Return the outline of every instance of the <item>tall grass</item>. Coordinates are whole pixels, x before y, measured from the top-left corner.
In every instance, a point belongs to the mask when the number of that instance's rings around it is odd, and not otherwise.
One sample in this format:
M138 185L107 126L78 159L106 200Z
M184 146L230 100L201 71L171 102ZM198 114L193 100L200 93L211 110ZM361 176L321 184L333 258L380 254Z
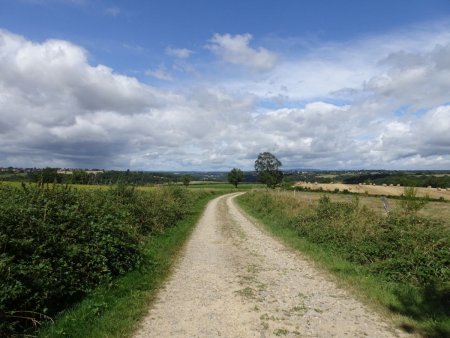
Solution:
M267 223L270 229L286 238L293 235L304 243L297 246L303 249L311 256L342 277L362 281L366 275L376 287L376 292L369 291L370 295L391 311L409 317L407 328L415 328L427 336L444 337L450 336L450 230L440 222L418 216L417 210L422 202L413 198L401 204L402 208L385 215L373 211L359 204L358 197L346 202L333 202L325 195L317 202L300 201L291 195L281 193L260 191L248 193L239 197L240 203L252 214Z

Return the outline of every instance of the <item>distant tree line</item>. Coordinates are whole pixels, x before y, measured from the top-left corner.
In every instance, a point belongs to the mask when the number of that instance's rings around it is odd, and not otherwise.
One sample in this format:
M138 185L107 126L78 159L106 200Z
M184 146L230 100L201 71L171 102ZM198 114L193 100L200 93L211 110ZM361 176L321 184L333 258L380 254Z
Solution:
M342 182L349 184L369 183L382 184L401 184L402 186L419 187L425 187L429 186L437 188L437 187L446 188L450 187L450 175L437 176L430 174L425 174L391 173L388 172L384 173L380 173L372 174L368 173L350 177L344 178Z
M161 173L138 171L110 171L91 173L89 171L77 169L71 170L71 174L66 174L58 173L58 168L44 168L28 173L28 180L34 182L40 183L85 184L90 184L94 185L99 184L115 184L118 182L137 185L153 184L157 184L182 181L181 177L172 173Z
M307 182L330 183L335 182L340 180L339 176L333 177L324 177L320 176L320 172L318 173L295 173L289 172L291 173L284 173L284 177L285 181L290 182L296 182L300 181Z

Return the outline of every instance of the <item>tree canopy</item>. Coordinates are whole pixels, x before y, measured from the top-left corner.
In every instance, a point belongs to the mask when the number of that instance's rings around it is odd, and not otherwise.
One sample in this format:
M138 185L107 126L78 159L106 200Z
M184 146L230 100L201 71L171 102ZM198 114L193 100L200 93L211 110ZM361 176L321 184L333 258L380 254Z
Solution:
M227 178L229 183L234 185L237 189L238 184L244 180L244 175L243 171L237 168L233 168L228 174Z
M183 180L183 184L186 186L188 186L190 183L192 179L192 176L187 174L185 175L183 175L182 180Z
M259 181L267 185L267 187L274 188L282 182L283 177L283 173L278 169L283 165L274 155L269 152L264 152L259 154L255 162L255 170L257 174Z

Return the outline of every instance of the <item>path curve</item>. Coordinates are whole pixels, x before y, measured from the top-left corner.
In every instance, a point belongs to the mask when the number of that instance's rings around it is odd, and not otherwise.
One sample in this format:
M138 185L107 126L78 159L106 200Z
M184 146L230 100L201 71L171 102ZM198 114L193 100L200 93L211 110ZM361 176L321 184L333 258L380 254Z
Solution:
M235 204L233 200L239 193L225 195L212 200L208 205L188 242L173 274L139 328L134 337L269 337L279 336L296 337L412 337L406 333L396 329L355 299L347 292L337 287L330 278L315 269L307 260L267 234L259 225L255 225Z

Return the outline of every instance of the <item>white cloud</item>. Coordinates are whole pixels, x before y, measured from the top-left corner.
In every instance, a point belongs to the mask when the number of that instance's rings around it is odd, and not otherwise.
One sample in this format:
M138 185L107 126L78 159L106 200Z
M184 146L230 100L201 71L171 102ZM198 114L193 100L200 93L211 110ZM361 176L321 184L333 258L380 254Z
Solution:
M172 56L178 58L184 59L190 57L193 53L193 51L185 48L177 48L167 47L165 51L167 55Z
M141 83L137 79L117 74L104 65L92 66L87 63L86 52L81 48L62 40L49 40L42 43L33 43L21 37L5 31L0 31L0 127L0 144L2 161L8 161L12 163L41 163L47 160L50 164L55 158L57 163L64 161L72 164L78 161L101 161L110 155L137 142L136 139L151 137L142 131L169 102L174 104L183 99L174 94L162 92ZM134 134L131 130L141 130L142 134ZM103 164L111 163L112 158Z
M226 138L228 126L233 129L247 119L253 108L254 100L252 96L235 94L216 88L211 89L200 87L188 91L184 96L167 91L162 91L141 83L137 79L117 74L104 65L93 66L88 64L85 50L66 41L50 40L40 43L34 43L19 36L5 31L0 32L0 165L37 166L55 165L60 166L126 168L133 164L148 169L183 169L193 155L202 166L208 165L200 156L207 147L217 145L216 138ZM159 152L159 159L150 158L144 154Z
M337 42L326 42L318 41L308 44L301 44L297 51L291 44L283 51L274 66L262 76L227 71L221 80L222 84L232 90L246 90L260 97L270 99L281 96L286 97L291 100L312 100L329 97L351 99L366 95L372 80L379 77L396 75L391 73L387 73L389 69L394 70L393 64L395 59L406 65L411 63L411 57L417 56L426 67L432 66L427 59L429 53L436 54L435 58L443 59L447 54L446 47L450 40L450 23L440 23L435 25L413 27L383 35L362 37L351 41ZM285 39L270 39L271 46L285 46ZM445 81L446 74L437 77L437 81ZM441 60L436 69L441 69L443 65ZM438 91L438 85L432 87ZM438 50L442 55L438 57ZM432 78L430 73L427 78Z
M252 34L234 35L226 34L222 35L218 34L214 34L206 48L210 50L227 62L247 67L252 69L264 71L272 69L274 67L277 60L277 55L273 52L261 47L255 49L250 47L249 44L252 38Z
M250 170L259 151L270 151L277 155L287 167L340 168L448 168L450 164L450 97L445 93L450 93L450 46L442 41L447 31L430 34L427 40L422 29L418 34L422 48L413 42L414 32L408 32L409 39L399 36L377 37L351 44L325 44L296 57L285 55L263 73L247 72L243 77L233 70L224 75L220 73L207 82L171 81L169 91L144 84L135 78L118 74L107 66L89 64L86 50L67 41L51 40L37 43L6 31L0 31L0 166L59 166L125 168L157 170L204 169L225 170L234 166ZM243 36L228 37L237 50L250 49L249 56L261 52L248 46L251 37ZM173 78L163 65L146 73L166 80ZM214 74L214 65L195 65L199 76ZM171 71L182 72L174 69L182 60L177 60Z
M408 105L412 109L429 108L450 101L450 42L445 45L437 45L430 51L415 53L410 53L403 51L391 54L383 60L383 64L389 69L386 72L378 76L373 77L368 83L366 89L373 92L382 99L394 101L397 105Z
M370 125L366 127L365 134L370 127L372 135L368 139L358 142L355 151L360 154L360 158L366 167L377 167L407 169L422 168L443 169L447 168L450 163L450 138L447 131L450 126L450 106L444 105L431 109L420 116L408 115L400 117L388 116L381 120L372 119Z
M149 69L145 71L145 74L148 76L156 78L160 80L171 81L172 79L172 77L168 71L165 66L162 65L155 69Z

